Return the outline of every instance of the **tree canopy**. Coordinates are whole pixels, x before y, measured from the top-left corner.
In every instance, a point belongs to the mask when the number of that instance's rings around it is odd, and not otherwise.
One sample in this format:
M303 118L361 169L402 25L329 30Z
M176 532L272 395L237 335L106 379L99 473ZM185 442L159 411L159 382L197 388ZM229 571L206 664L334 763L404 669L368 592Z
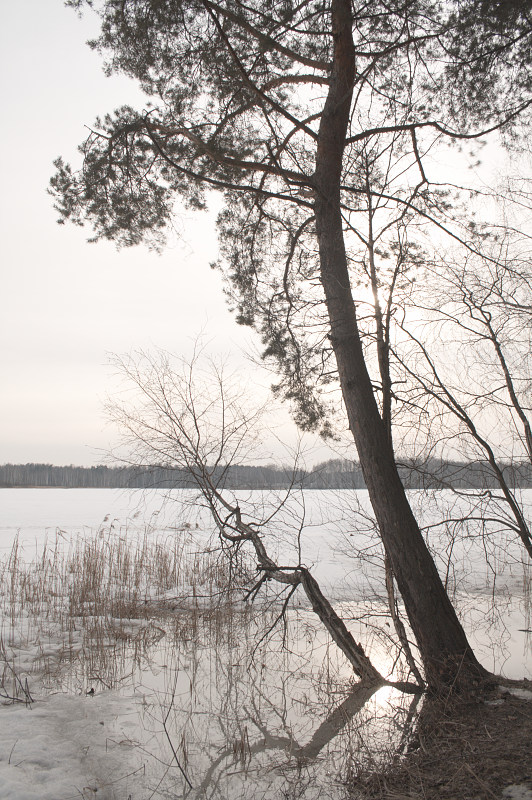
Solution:
M469 252L477 253L482 240L473 223L455 212L464 195L431 173L431 155L444 146L476 141L498 130L511 143L528 123L531 105L531 2L403 0L397 2L329 0L69 0L72 7L94 6L101 17L101 36L91 44L106 57L106 70L122 72L138 80L149 98L145 109L121 108L97 121L81 149L83 165L77 172L59 158L52 186L61 220L90 225L96 238L109 238L124 246L146 242L160 248L173 217L176 198L202 209L211 189L224 193L225 209L220 216L221 259L229 295L241 323L252 325L262 334L265 357L275 360L280 376L278 391L293 401L300 426L328 430L327 406L329 382L337 381L385 548L425 664L429 683L454 682L457 676L482 673L442 585L405 496L393 454L391 438L390 330L395 316L401 312L417 274L445 235ZM368 287L373 297L370 313L365 312Z
M209 189L225 193L226 209L219 222L228 290L240 322L256 326L262 332L266 355L278 361L283 377L279 387L296 402L298 423L311 427L321 424L324 410L317 387L330 379L331 367L323 317L314 208L318 187L316 160L321 131L330 113L325 102L330 83L335 36L334 6L344 6L349 18L353 62L349 90L351 97L338 180L353 281L367 282L372 269L374 282L400 289L401 279L420 256L412 235L406 236L406 224L422 226L430 222L467 243L468 233L456 224L448 192L432 182L423 160L440 143L474 139L495 128L515 134L528 117L531 100L530 2L412 2L332 3L323 1L215 2L210 0L70 1L72 7L94 6L102 18L101 36L90 45L104 54L108 72L122 72L138 80L149 98L145 110L123 107L97 121L82 147L83 168L76 172L59 158L52 186L62 219L90 225L96 238L109 238L122 245L148 244L159 248L172 221L176 196L195 208L204 207ZM373 245L372 259L367 259L370 238Z

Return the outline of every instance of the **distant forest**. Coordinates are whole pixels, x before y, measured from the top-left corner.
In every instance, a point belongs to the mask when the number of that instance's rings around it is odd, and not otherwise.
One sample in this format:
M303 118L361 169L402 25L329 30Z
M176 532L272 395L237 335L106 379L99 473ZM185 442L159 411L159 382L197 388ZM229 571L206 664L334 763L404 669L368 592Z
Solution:
M159 466L149 468L105 466L84 467L29 463L22 465L7 464L0 467L0 488L29 487L94 488L195 488L193 478L186 470ZM234 465L216 470L215 478L228 489L273 489L286 488L292 483L311 489L364 489L365 484L359 463L338 459L322 462L311 470L293 470L275 465L261 466L242 466ZM400 464L400 473L406 488L418 488L435 489L448 487L490 489L498 486L489 464L482 462L444 462L432 459L422 463L408 462ZM532 487L532 466L529 462L505 466L504 472L510 486L525 488Z

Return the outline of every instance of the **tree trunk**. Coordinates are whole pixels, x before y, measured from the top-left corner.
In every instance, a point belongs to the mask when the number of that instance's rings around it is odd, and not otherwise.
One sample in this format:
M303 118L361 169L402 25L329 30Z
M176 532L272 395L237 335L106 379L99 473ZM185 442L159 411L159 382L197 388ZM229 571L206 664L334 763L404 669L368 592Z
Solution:
M377 405L364 356L357 323L355 306L350 285L342 223L340 190L343 155L349 120L355 70L355 53L351 29L352 21L350 0L332 0L332 26L334 53L329 89L320 126L315 175L317 232L319 245L321 276L329 317L332 343L337 361L339 378L351 430L353 434L365 480L387 555L390 560L412 629L416 638L424 664L427 682L431 688L471 681L488 674L477 661L446 592L411 509L398 473L391 445Z

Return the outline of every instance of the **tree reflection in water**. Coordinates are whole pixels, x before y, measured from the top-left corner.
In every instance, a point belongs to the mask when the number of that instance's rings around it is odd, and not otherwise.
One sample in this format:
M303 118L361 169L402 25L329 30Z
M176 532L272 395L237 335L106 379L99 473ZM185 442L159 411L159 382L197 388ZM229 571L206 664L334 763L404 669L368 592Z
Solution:
M303 610L290 612L285 624L290 628L288 637L279 629L256 647L261 631L268 626L271 612L240 613L229 607L219 615L206 614L196 628L196 636L185 643L168 632L164 645L145 657L151 668L143 669L136 690L144 692L142 752L154 758L149 770L154 781L164 763L164 774L157 779L157 796L201 798L296 798L343 798L347 776L360 768L383 763L406 745L421 697L403 694L391 686L353 684L349 662L313 626L313 615ZM283 640L291 643L290 650L283 646Z

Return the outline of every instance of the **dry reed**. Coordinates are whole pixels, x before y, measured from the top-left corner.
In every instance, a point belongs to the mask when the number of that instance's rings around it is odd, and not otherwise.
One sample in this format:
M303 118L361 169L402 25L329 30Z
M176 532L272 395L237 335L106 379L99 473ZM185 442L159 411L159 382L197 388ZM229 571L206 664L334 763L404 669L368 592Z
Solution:
M3 667L3 686L7 681L6 672L13 675L39 673L49 682L62 680L61 675L72 672L72 665L82 664L83 680L76 678L78 684L96 680L108 688L116 686L139 660L144 652L167 632L156 623L171 614L173 635L188 640L196 636L199 615L206 617L208 626L222 613L226 619L232 595L231 580L235 569L217 552L196 547L190 530L154 533L148 529L142 534L102 527L91 535L67 541L59 531L53 542L46 542L38 554L26 561L17 536L10 552L0 563L0 675ZM239 577L245 580L245 570L239 568Z

